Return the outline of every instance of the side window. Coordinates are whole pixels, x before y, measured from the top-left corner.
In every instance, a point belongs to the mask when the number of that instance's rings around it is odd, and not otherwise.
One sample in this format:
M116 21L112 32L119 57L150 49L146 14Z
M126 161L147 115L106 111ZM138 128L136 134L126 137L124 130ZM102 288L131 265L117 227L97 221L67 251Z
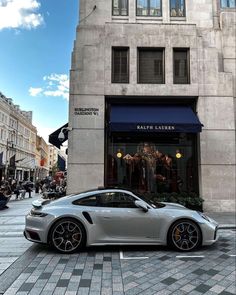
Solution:
M111 193L106 193L100 194L97 198L97 206L103 207L118 208L136 208L135 204L134 203L135 199L131 196L121 192L109 192Z
M97 206L97 196L95 195L87 197L80 199L79 199L73 202L74 205L87 206Z

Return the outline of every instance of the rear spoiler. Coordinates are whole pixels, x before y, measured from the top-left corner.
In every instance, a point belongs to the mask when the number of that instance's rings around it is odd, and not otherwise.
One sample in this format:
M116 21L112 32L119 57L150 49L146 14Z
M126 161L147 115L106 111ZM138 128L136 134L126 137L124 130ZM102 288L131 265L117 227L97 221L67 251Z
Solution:
M40 208L44 205L48 204L52 201L50 200L36 200L32 202L32 204L35 209L39 209Z

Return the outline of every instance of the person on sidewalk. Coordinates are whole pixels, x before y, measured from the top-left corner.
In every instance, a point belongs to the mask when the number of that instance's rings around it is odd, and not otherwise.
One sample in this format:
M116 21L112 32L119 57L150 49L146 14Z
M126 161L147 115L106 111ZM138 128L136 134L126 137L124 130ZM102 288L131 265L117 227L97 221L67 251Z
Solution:
M0 210L8 209L9 207L7 205L8 201L10 200L11 194L10 197L6 196L7 190L3 187L1 187L0 190Z
M40 186L40 182L38 178L37 177L35 184L35 193L38 194L39 192Z
M29 198L32 198L31 194L32 190L30 183L26 182L24 185L24 188L27 193L28 191Z
M20 195L21 186L19 182L18 182L14 191L14 193L16 196L15 200L16 199L17 201Z

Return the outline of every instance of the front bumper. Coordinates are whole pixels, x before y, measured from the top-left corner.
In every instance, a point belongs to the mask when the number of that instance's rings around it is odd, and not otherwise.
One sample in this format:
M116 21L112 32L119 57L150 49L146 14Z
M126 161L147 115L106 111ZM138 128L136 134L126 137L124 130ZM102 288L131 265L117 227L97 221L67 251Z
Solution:
M201 224L202 231L203 237L202 245L210 245L214 243L219 239L218 228L219 225L218 224L215 220L211 219L210 220L210 221L203 224Z

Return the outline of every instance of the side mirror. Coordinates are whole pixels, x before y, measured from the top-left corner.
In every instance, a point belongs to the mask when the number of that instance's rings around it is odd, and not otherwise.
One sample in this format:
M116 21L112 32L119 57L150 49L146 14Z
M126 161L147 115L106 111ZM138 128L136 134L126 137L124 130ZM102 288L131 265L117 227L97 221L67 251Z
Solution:
M148 207L147 206L144 202L140 201L135 201L135 205L139 208L140 208L145 212L149 211L148 210Z

